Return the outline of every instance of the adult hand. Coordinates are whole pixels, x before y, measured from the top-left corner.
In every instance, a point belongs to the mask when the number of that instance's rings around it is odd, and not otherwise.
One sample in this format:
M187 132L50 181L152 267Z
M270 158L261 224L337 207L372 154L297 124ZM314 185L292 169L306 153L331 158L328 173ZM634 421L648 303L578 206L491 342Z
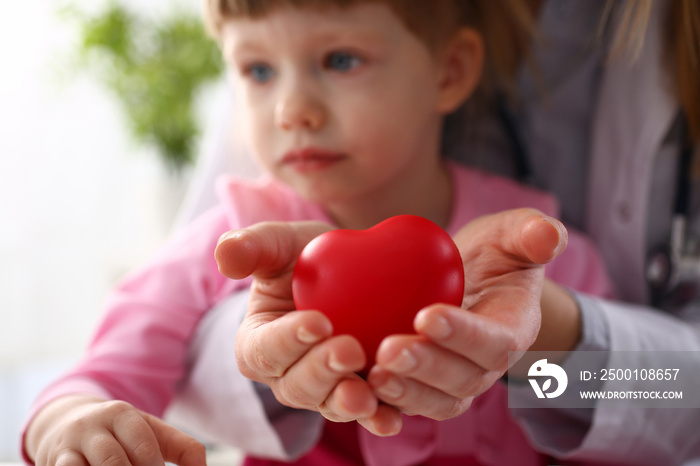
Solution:
M229 232L221 238L216 250L216 258L221 272L231 278L238 279L253 275L253 281L247 313L238 331L236 342L236 358L241 373L250 379L267 384L281 403L290 407L318 411L328 419L341 422L356 420L376 435L390 435L400 431L400 414L394 409L380 404L368 384L354 372L364 368L366 358L359 341L348 335L331 337L332 325L326 316L315 310L301 310L289 312L295 308L291 288L293 267L298 256L309 241L320 234L331 229L329 225L316 222L299 222L287 223L267 222L254 225L246 229Z
M140 466L161 466L166 461L182 466L206 466L205 448L202 444L159 419L141 411L122 401L108 401L87 396L77 395L59 398L51 402L40 411L31 423L26 433L26 448L28 456L34 459L36 466L77 466L114 464Z
M330 230L329 226L313 222L265 223L224 235L218 245L216 255L221 272L231 278L254 277L248 312L239 330L236 345L237 362L243 375L270 386L279 401L288 406L319 411L329 419L337 421L356 420L376 435L390 435L400 432L401 411L437 419L453 418L467 409L473 397L488 389L508 369L508 351L526 351L537 337L540 323L540 297L544 277L543 264L557 256L566 246L566 231L561 223L531 209L518 209L476 219L459 231L455 238L465 265L466 286L463 308L438 304L425 309L418 314L414 324L418 335L398 335L387 338L378 351L377 362L366 382L354 373L365 365L365 359L359 342L348 335L332 337L332 326L324 315L315 311L288 312L294 308L291 289L292 268L303 247L318 234Z
M461 308L443 304L435 304L420 311L414 321L415 335L395 335L384 340L377 353L377 364L370 372L368 381L380 400L408 414L419 414L439 421L461 415L470 405L473 398L487 390L508 370L508 352L525 352L538 338L541 320L540 300L544 281L544 264L552 260L564 250L568 237L565 227L559 222L533 209L517 209L477 218L461 229L454 238L462 257L465 269L465 297Z

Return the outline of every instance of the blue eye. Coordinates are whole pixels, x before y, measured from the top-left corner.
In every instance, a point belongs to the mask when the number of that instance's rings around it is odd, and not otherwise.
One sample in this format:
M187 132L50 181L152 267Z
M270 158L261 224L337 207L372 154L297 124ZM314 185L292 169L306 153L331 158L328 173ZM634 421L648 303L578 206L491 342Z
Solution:
M328 68L337 71L349 71L357 67L362 63L362 59L357 56L347 52L334 52L329 54L324 61L324 65Z
M255 63L248 66L245 70L245 74L249 75L253 80L259 83L265 83L269 81L273 78L275 74L273 69L269 65L262 63Z

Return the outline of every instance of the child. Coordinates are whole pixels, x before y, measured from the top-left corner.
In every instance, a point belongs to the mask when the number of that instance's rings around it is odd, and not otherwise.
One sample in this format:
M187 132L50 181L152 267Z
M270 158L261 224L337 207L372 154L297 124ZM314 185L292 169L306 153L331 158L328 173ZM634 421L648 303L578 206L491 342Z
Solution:
M82 363L44 392L36 404L23 437L25 458L38 464L162 464L163 459L185 465L204 464L204 451L194 440L157 419L169 404L187 371L186 350L201 317L224 297L251 284L251 280L229 281L218 272L213 253L221 233L267 220L319 220L343 228L367 228L395 214L424 215L453 234L463 225L484 214L531 205L550 215L556 214L555 202L548 195L447 163L440 157L439 144L443 117L458 107L476 88L481 76L483 45L475 27L477 6L462 0L425 1L253 0L207 2L225 54L244 96L253 150L268 175L254 184L226 178L220 185L221 203L175 237L142 270L126 279L107 303L107 313ZM542 464L544 459L529 447L525 437L507 415L502 388L496 386L477 399L469 412L441 424L426 418L405 418L403 432L410 434L392 445L358 430L355 424L328 423L320 444L305 460L319 464L348 464L352 458L384 465L393 454L410 461L439 460L462 464ZM591 260L590 273L601 271L594 252L572 234L569 247ZM579 286L578 278L567 276L564 265L549 272L567 286ZM343 336L323 339L318 346L352 341ZM339 379L349 379L356 367L340 367ZM606 292L602 284L587 291Z

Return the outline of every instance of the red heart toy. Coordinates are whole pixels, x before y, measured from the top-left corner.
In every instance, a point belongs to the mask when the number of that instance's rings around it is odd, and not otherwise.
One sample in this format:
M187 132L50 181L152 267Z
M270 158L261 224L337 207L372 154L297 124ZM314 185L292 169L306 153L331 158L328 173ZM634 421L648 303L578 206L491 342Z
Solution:
M378 346L385 337L392 334L414 334L413 321L418 311L431 304L440 302L461 306L464 289L464 272L459 251L449 235L436 224L422 217L410 215L400 215L386 220L366 230L333 230L318 236L307 245L299 257L293 272L292 292L296 310L319 310L328 316L334 326L334 335L349 334L359 339L367 356L368 362L363 371L373 367Z

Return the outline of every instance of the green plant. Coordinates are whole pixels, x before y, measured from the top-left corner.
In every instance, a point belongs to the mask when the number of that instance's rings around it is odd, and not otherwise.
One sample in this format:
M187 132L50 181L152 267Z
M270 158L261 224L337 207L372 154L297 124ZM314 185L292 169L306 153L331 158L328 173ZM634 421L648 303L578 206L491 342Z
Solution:
M78 20L80 44L77 52L78 64L92 72L119 99L127 115L131 131L138 140L154 144L168 165L178 169L193 162L196 142L199 132L194 110L194 105L198 90L205 84L219 77L224 69L218 46L206 33L199 15L178 7L167 18L146 19L113 2L100 13L92 17L72 9L71 15Z

